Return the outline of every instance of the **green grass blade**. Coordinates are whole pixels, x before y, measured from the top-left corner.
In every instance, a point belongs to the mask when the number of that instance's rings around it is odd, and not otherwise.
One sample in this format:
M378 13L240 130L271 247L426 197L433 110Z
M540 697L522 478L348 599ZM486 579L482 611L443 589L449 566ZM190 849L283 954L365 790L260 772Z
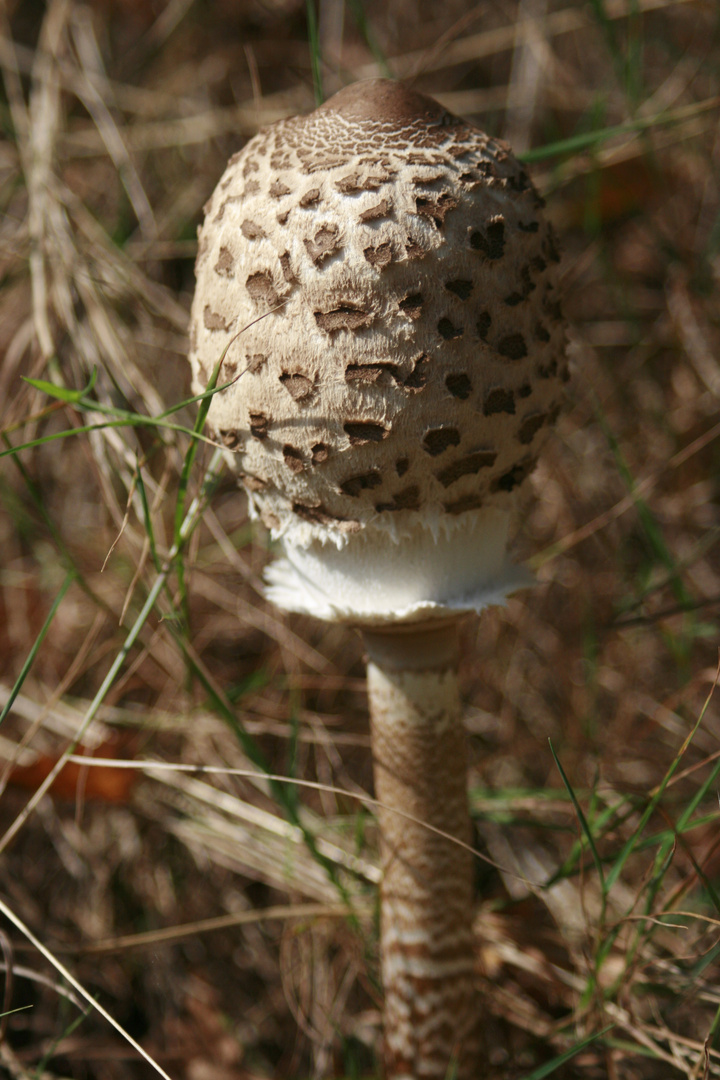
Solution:
M178 412L195 404L204 402L206 399L211 398L236 383L245 372L242 372L240 376L235 377L227 382L213 387L189 398L181 400L158 415L157 419L162 420ZM222 358L226 356L229 346L223 351Z
M675 124L706 111L717 109L720 104L718 97L692 106L683 107L671 112L657 114L652 117L640 118L617 125L580 133L561 140L528 150L517 156L524 162L529 164L561 156L572 156L620 136L637 134L659 126Z
M217 362L210 377L206 389L206 393L198 411L192 433L192 441L185 455L176 500L176 505L174 525L174 543L179 546L181 539L181 533L185 510L185 503L188 487L190 474L199 448L199 440L202 436L202 431L208 414L211 401L211 393L215 390L220 370L227 350L225 350Z
M199 407L193 430L193 435L183 462L176 499L174 525L174 545L177 551L175 561L179 595L180 609L183 614L183 622L186 632L189 626L189 601L187 590L181 535L185 511L185 506L191 473L200 444L200 440L211 402L211 392L215 390L223 361L227 352L226 348L214 367L206 388L206 394Z
M68 403L77 403L85 397L90 394L95 385L97 377L97 368L94 368L86 386L81 389L70 389L48 381L23 376L23 381L57 400Z
M720 1006L718 1008L705 1040L703 1050L703 1059L706 1067L706 1071L705 1075L709 1075L709 1053L714 1047L715 1040L717 1035L720 1030ZM698 1066L697 1075L701 1074Z
M299 737L300 732L298 691L291 693L290 708L290 730L286 754L286 772L289 778L297 779ZM293 802L297 811L299 800L299 794L296 785L288 784L286 791L287 797Z
M720 775L720 762L716 763L708 777L691 799L677 823L677 828L683 830L688 827L689 820L692 815L711 789L714 788L717 780Z
M21 452L62 439L89 432L114 428L135 427L160 428L197 438L214 447L215 443L211 438L201 435L195 435L194 431L182 425L171 424L159 418L142 416L137 414L129 414L121 419L111 420L77 427L58 432L10 447L0 452L0 457L15 456ZM94 402L92 406L94 411L103 411L97 409Z
M32 666L44 639L65 596L69 588L76 579L76 574L74 570L70 570L67 574L41 629L38 634L30 650L4 707L0 713L0 723L2 723L11 710L13 705Z
M609 890L618 879L627 860L635 849L646 826L663 795L667 786L678 767L695 734L700 726L707 710L714 689L715 683L695 724L686 738L661 783L650 800L635 831L626 843L608 874L606 883ZM720 762L715 769L720 772ZM684 822L685 814L680 820Z
M590 0L590 4L603 36L619 82L624 88L626 80L626 62L620 44L616 25L606 12L604 0Z
M609 1025L600 1031L586 1038L579 1043L569 1049L522 1078L522 1080L541 1080L550 1075L584 1049L602 1037L611 1030L612 1025Z
M703 886L712 903L715 908L716 912L720 913L720 898L712 882L702 867L697 860L691 848L680 834L678 840L685 854L692 866L696 874L698 879Z
M347 0L348 6L358 29L383 75L388 78L392 78L392 72L386 57L378 43L367 19L364 7L363 0Z
M46 1075L46 1067L55 1055L57 1048L63 1040L67 1038L74 1033L91 1013L93 1007L89 1006L67 1026L55 1039L51 1041L45 1052L39 1062L34 1074L34 1080L42 1080Z
M36 1007L29 1003L28 1005L20 1006L0 1013L0 1018L12 1015L16 1013L30 1009Z
M315 6L315 0L306 0L306 11L307 25L314 93L316 105L321 105L324 100L321 67L321 55L317 14Z
M120 672L165 586L177 551L172 548L147 597L141 610L94 697L90 703L72 740L43 781L37 788L25 806L5 832L0 843L0 853L4 850L25 823L43 797L49 790L70 756L74 753ZM208 486L207 481L198 497L194 498L183 523L181 542L185 542L199 521L205 504L205 496ZM213 455L208 470L208 474L219 467L222 455L219 450Z
M600 812L595 819L595 830L602 835L608 828L617 829L635 811L635 803L626 797ZM571 850L560 866L545 884L546 889L554 884L577 873L579 860L583 850L582 840L576 840Z
M552 755L571 800L583 832L586 837L600 882L603 895L606 896L605 878L602 863L586 818L582 810L561 764L554 750L551 740L548 740Z
M627 21L627 42L625 68L625 84L624 88L633 111L639 103L643 93L643 85L645 54L645 46L643 36L643 23L639 9L638 0L630 0L630 10Z
M319 851L315 838L304 822L299 811L296 785L290 780L281 782L273 777L269 763L253 736L247 731L230 703L216 690L200 665L196 663L186 643L177 633L173 632L176 642L183 652L188 665L207 695L210 706L228 725L249 761L258 769L268 776L268 784L273 797L285 814L289 822L299 829L308 850L317 863L322 867L337 890L344 903L352 908L351 897L339 877L335 865Z
M672 843L675 836L682 836L686 833L710 824L720 824L720 816L717 811L703 815L691 822L687 822L682 826L678 823L671 829L666 829L651 835L639 842L637 850L648 850Z
M138 459L136 474L136 484L140 499L143 515L143 520L150 549L151 556L156 571L161 572L161 561L157 549L153 525L145 486L142 474L140 461Z
M663 533L647 503L636 491L636 482L622 452L618 441L607 420L599 402L595 399L594 404L595 415L607 441L616 463L619 472L629 492L633 496L639 519L651 548L655 556L668 572L672 588L678 602L688 605L693 604L693 598L687 591L677 568L676 561L665 540Z
M720 759L715 764L709 775L690 801L678 820L675 827L677 831L683 831L687 828L691 818L697 807L703 800L714 786L717 778L720 774ZM695 727L693 733L702 721L708 708L715 691L720 675L720 664L716 672L715 680L706 699Z

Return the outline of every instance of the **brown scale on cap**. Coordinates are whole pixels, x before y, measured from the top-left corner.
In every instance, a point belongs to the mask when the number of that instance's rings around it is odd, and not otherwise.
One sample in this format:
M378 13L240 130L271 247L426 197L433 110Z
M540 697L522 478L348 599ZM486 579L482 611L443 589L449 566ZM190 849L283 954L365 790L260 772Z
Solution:
M453 517L505 501L527 475L556 412L566 371L563 330L555 287L556 242L531 182L506 145L450 114L435 101L387 79L348 86L308 116L285 120L256 135L231 161L209 204L201 235L192 323L194 389L198 391L226 348L225 372L234 370L236 381L212 400L209 421L233 451L232 461L266 523L285 529L297 520L297 508L322 506L322 514L300 514L318 532L395 521L403 514Z

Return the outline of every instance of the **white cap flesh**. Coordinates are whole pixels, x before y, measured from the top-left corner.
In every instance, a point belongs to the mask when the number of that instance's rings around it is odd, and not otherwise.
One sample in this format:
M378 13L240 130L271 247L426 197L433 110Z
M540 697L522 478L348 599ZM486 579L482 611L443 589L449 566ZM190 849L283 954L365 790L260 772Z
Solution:
M316 539L305 545L283 543L285 557L272 563L267 570L268 596L278 606L333 621L349 621L362 625L411 622L448 616L501 603L508 593L533 581L529 573L507 561L506 548L509 514L493 507L454 519L434 537L421 524L398 540L385 530L366 528L350 536L342 548Z

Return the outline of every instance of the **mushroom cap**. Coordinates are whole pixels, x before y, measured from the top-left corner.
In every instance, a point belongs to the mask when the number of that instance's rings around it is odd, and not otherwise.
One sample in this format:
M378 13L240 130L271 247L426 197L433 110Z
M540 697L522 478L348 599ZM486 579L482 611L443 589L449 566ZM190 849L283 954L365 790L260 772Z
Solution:
M233 158L208 204L200 238L191 326L191 358L196 392L203 390L217 361L223 357L219 383L233 382L213 398L208 418L248 491L252 509L284 543L295 583L329 544L342 552L352 578L365 574L372 536L381 537L388 573L393 574L393 546L426 536L442 547L473 535L489 574L453 587L455 597L497 591L505 545L495 528L511 509L512 493L530 473L558 407L565 373L564 332L555 285L556 243L531 180L505 144L450 114L435 101L390 80L376 80L347 87L308 116L289 119L260 132ZM428 585L425 571L416 576L417 603L447 607L449 585ZM306 597L293 599L286 583L274 587L282 605L317 611ZM488 552L482 555L481 522L492 522ZM325 617L354 617L356 602L344 612Z

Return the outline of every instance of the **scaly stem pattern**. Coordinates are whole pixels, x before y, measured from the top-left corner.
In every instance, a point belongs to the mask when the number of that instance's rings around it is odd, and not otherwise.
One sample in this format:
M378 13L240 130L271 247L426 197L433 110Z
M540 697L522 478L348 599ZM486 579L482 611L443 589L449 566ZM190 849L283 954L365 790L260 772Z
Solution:
M479 1080L477 995L474 983L475 956L472 929L473 864L471 851L424 826L427 825L469 845L471 832L466 785L466 745L457 686L458 648L456 623L365 632L376 796L383 806L379 811L383 873L381 892L381 955L385 1002L385 1064L387 1080L444 1080L450 1074L466 1080Z

